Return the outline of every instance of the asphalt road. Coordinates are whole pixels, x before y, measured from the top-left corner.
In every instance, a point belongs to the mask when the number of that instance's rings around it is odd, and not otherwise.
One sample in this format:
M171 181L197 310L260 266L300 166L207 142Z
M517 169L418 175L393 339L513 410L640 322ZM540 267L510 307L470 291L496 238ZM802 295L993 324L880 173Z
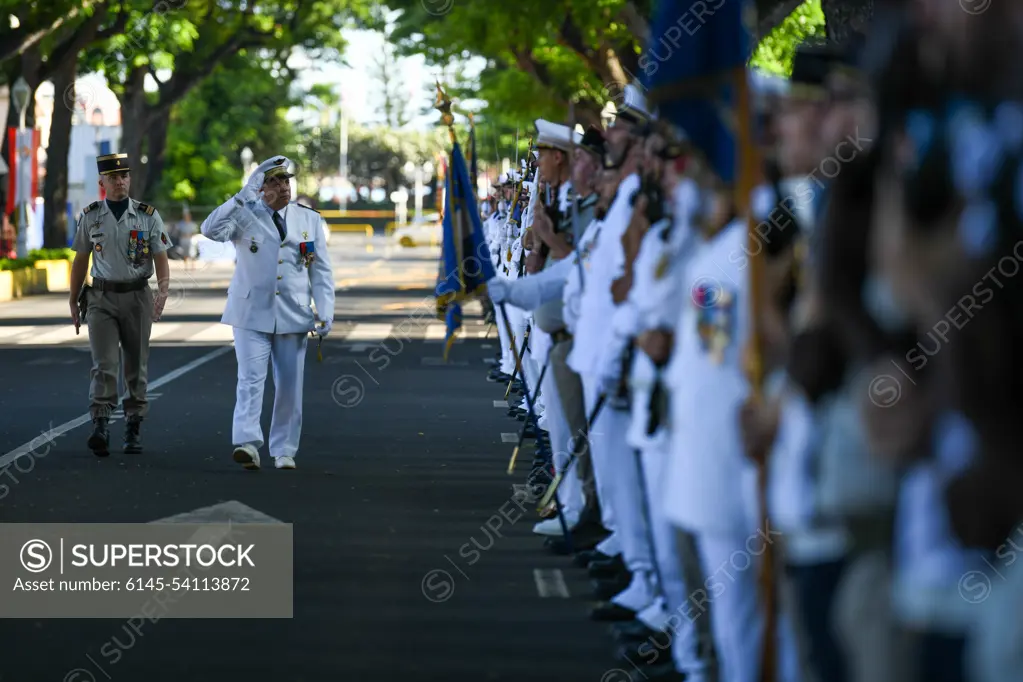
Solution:
M521 455L518 475L504 472L512 446L502 439L519 428L500 405L504 387L486 381L485 359L495 353L496 333L486 339L478 306L467 309L465 338L453 348L450 365L441 366L443 325L433 318L431 292L436 273L436 251L391 249L383 239L335 235L331 244L338 285L335 333L323 343L323 363L317 363L314 344L306 365L303 432L297 470L246 472L231 460L231 426L236 370L229 329L218 324L232 265L203 263L187 274L174 262L176 290L163 321L155 325L150 365L152 412L143 426L144 455L121 454L122 420L112 424L113 454L100 460L86 449L89 357L86 332L77 337L68 325L65 294L0 304L0 363L4 378L0 396L0 523L63 522L148 522L232 501L294 526L293 619L175 619L172 614L132 630L123 619L1 620L0 631L6 650L0 661L1 682L207 682L236 680L294 682L477 681L627 682L616 674L605 626L587 620L591 600L583 572L564 558L547 554L532 531L534 507L515 502L511 484L524 482L531 455ZM273 391L268 380L262 425L268 430ZM467 542L480 550L467 557Z

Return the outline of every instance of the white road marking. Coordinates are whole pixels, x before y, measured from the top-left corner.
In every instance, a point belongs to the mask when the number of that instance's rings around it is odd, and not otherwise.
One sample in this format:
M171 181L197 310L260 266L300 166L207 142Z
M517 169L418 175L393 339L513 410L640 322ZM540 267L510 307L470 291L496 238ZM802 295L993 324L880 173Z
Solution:
M188 337L187 341L191 343L200 342L216 342L220 343L233 342L233 327L219 323L215 323L207 326L199 332Z
M345 337L345 342L359 341L363 342L372 341L381 341L387 339L390 335L393 324L386 324L360 323Z
M75 329L73 325L68 324L51 328L42 327L41 329L46 330L38 334L33 334L23 337L15 342L19 345L44 344L55 344L78 340L88 341L88 336L87 329L79 329L80 334L76 334Z
M502 443L519 443L519 434L515 433L502 433L501 435Z
M27 334L38 329L46 329L46 326L0 326L0 339L8 339Z
M562 573L561 569L534 569L533 574L538 593L541 598L557 597L558 598L569 598L569 592Z
M151 331L150 338L150 342L169 335L182 327L181 323L161 323L153 324Z
M284 522L261 512L236 500L232 500L155 520L149 523L186 524L237 523L280 524Z
M506 400L494 400L492 405L496 408L507 408L510 406Z
M0 467L4 467L13 462L20 457L30 454L42 445L53 442L57 438L82 425L91 422L91 415L87 413L43 433L39 436L0 457ZM148 384L148 390L152 391L172 381L222 355L233 350L233 346L224 346L216 349L176 369ZM121 399L127 398L127 393ZM151 392L149 397L154 397Z

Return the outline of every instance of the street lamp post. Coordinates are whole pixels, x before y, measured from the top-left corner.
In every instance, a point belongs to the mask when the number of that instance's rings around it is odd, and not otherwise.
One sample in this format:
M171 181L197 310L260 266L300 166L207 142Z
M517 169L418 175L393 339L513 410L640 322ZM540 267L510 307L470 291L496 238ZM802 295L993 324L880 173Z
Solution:
M249 172L249 169L253 159L253 151L247 146L243 148L241 154L242 170L243 172L242 183L243 187L247 180Z
M27 257L27 205L23 198L26 190L19 181L16 185L18 190L16 213L16 231L17 257L22 258ZM19 115L18 141L20 142L24 134L30 88L23 77L19 77L11 91L11 97L12 103ZM21 178L30 177L30 172L27 176L23 172L24 164L28 164L31 168L31 160L28 154L21 154L21 147L12 151L18 155L18 160L15 170Z
M423 218L423 207L425 191L425 186L424 181L432 177L433 169L433 165L430 161L426 161L419 170L417 168L417 177L416 198L415 205L416 221L421 222Z

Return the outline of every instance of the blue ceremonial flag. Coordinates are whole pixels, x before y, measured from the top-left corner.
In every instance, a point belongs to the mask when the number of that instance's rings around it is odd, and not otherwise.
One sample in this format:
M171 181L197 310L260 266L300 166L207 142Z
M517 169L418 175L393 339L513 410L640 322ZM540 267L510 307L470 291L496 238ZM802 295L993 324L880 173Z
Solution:
M457 330L461 328L462 318L461 304L473 297L486 291L486 282L496 276L485 237L476 198L476 192L459 145L454 141L446 181L442 250L436 291L438 317L445 319L447 330L444 356L446 360Z
M642 84L647 90L647 104L657 107L659 116L684 130L690 142L701 152L720 178L729 185L736 180L739 152L737 73L744 70L751 56L754 42L751 32L755 9L750 0L714 0L704 3L693 3L689 0L659 0L651 25L650 40L638 64L643 70ZM744 125L751 125L752 121L743 121Z

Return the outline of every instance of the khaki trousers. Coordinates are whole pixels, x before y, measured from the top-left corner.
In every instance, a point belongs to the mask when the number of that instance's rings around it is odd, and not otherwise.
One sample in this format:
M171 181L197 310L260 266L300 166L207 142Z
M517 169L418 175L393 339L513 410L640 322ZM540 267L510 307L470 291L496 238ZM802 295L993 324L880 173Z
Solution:
M149 286L137 291L119 293L89 289L86 321L88 326L92 360L90 392L90 413L93 418L108 418L118 405L118 377L122 352L124 362L123 373L128 396L124 401L123 408L125 416L145 417L148 412L147 392L149 345L152 326L153 296Z
M569 339L554 344L550 350L548 358L550 365L549 370L553 373L561 403L562 409L572 435L576 440L576 461L577 473L582 483L586 509L590 513L596 513L595 520L600 518L599 511L600 507L587 437L588 431L581 377L567 365L567 359L573 347L573 340Z

